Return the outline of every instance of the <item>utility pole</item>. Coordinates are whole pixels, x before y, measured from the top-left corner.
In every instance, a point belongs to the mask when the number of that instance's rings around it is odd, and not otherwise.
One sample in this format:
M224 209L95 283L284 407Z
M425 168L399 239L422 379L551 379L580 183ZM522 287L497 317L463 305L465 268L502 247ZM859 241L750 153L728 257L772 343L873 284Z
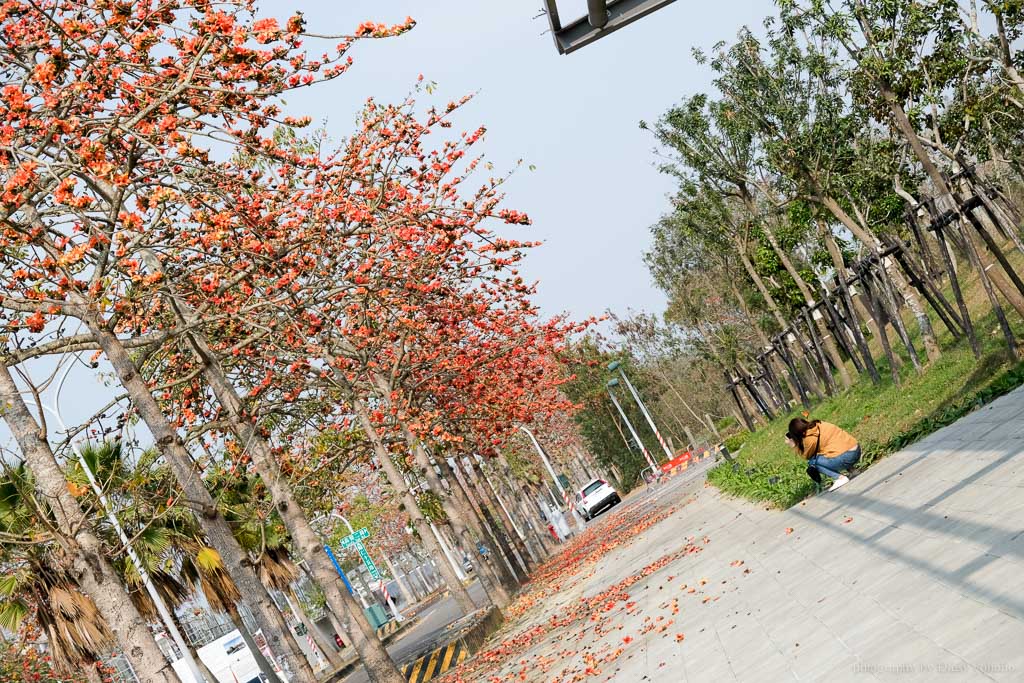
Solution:
M664 439L661 435L653 419L635 388L628 379L623 370L619 361L613 361L608 365L608 369L613 372L617 369L623 381L636 402L666 454L668 460L672 460L674 455Z
M622 407L613 393L612 388L617 385L618 381L614 378L608 382L607 387L609 395L612 401L626 425L646 460L652 469L655 477L660 477L660 470L653 460Z
M74 438L70 438L70 445L97 498L106 517L117 534L131 563L138 573L147 593L153 602L161 621L179 650L195 680L201 682L206 680L172 617L168 608L155 586L119 521L111 508L108 500ZM71 435L65 424L60 411L60 394L70 371L75 365L71 362L61 378L54 396L53 407L42 406L54 415L65 433Z

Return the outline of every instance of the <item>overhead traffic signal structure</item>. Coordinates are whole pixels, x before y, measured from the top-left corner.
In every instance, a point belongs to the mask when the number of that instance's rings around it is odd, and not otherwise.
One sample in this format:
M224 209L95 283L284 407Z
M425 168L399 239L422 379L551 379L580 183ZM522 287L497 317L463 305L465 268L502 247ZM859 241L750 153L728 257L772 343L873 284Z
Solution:
M556 46L560 54L567 54L586 46L625 26L654 12L669 4L675 0L587 0L588 14L563 25L560 20L556 0L543 0Z

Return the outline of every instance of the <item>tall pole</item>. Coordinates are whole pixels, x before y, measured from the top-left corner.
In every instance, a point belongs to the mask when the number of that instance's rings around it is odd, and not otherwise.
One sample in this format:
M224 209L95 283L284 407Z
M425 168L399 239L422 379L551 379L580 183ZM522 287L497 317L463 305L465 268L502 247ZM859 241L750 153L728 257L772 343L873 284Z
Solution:
M486 473L481 466L480 470L484 478L501 507L515 532L521 540L525 540L525 535L520 529L510 512L504 501L487 472Z
M660 471L656 464L651 457L645 446L641 440L622 407L613 393L611 386L607 386L608 392L612 401L629 430L634 440L637 444L649 465L651 466L654 476L660 476Z
M458 564L443 537L431 521L429 526L442 551L452 567L457 577L461 581L465 581L467 577L459 562Z
M328 550L328 553L336 569L345 581L351 594L357 595L364 609L369 608L369 605L362 591L356 591L341 569L339 564L329 547L325 545ZM348 529L350 534L354 533L351 525L346 518L335 511L332 511L331 516L341 519Z
M566 492L555 472L545 452L532 432L526 426L520 426L520 429L528 435L552 479L555 483L557 490L564 496Z
M526 427L521 425L519 428L528 435L535 447L559 492L568 505L569 495L562 485L553 468L548 458L546 453L532 432ZM584 525L578 514L572 514L575 520L578 528L582 531L584 529ZM575 510L570 506L573 511L575 513Z
M108 520L116 532L132 564L136 570L165 627L185 660L190 672L198 683L206 680L173 619L163 599L158 592L118 519L112 510L105 494L99 484L86 460L83 456L76 440L70 438L70 446L77 457L80 465ZM74 366L73 362L68 364L56 390L52 407L42 406L55 416L64 432L70 435L60 412L60 394L70 371Z
M641 411L666 454L667 458L671 461L674 455L664 439L661 435L653 419L635 388L628 379L621 367L617 365L613 368L610 364L609 368L613 370L617 368L621 377L629 391L638 405Z

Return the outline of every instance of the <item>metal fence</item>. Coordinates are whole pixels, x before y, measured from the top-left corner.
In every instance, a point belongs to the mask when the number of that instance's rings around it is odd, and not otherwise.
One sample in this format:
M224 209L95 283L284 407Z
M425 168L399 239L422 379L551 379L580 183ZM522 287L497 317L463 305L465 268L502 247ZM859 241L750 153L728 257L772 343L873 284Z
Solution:
M141 683L132 666L129 660L122 655L118 655L109 659L104 663L108 671L109 680L113 683Z

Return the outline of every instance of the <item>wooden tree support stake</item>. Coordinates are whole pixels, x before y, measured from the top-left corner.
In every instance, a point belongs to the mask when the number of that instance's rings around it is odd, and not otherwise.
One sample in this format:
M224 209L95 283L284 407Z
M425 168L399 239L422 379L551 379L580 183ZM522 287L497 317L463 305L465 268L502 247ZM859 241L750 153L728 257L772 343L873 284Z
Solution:
M981 358L980 346L976 334L952 261L946 241L945 230L940 221L934 220L935 212L934 204L930 200L925 204L933 218L932 228L935 232L940 249L940 252L960 314L960 318L967 336L973 353L976 358Z

